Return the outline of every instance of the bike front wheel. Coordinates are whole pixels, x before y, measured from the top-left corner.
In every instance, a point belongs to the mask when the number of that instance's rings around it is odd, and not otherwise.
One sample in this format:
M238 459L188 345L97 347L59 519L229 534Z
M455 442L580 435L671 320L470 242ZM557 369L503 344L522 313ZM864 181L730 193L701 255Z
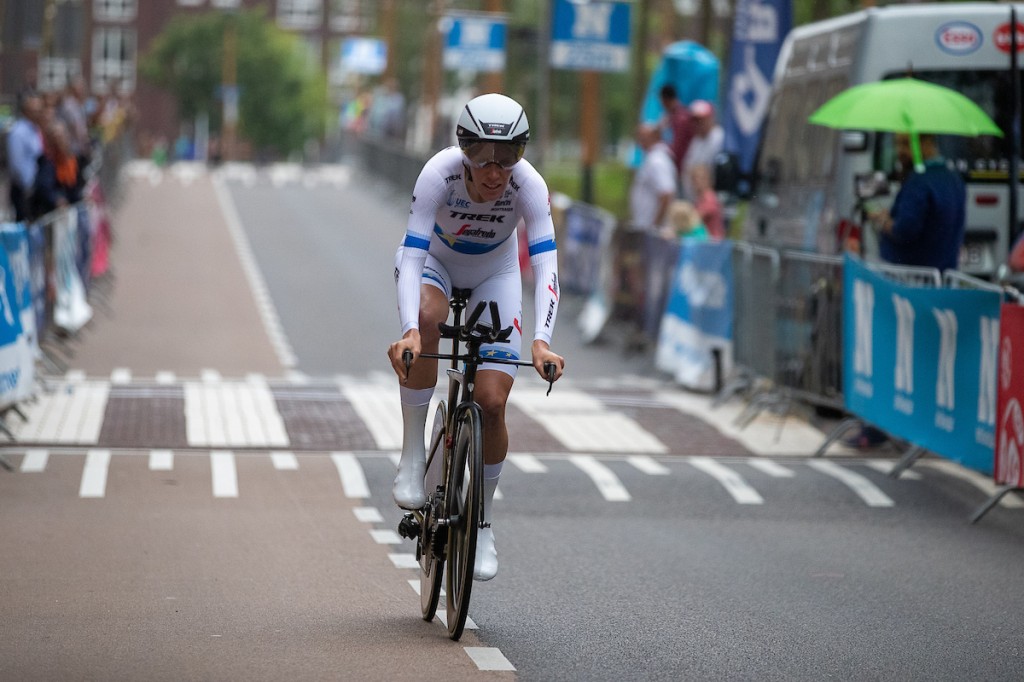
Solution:
M468 607L473 584L477 539L480 520L482 516L483 488L483 469L481 423L479 408L471 405L460 414L456 427L455 445L450 463L446 488L446 499L449 522L448 535L446 597L448 631L450 639L457 640L462 636L468 614Z

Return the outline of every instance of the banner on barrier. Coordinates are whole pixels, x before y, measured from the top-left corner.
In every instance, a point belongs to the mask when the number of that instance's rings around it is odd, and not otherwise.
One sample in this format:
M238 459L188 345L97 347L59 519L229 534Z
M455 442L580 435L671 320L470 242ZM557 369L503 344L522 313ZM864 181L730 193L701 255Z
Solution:
M656 363L660 370L670 373L681 385L696 390L716 390L718 379L729 374L732 362L732 248L730 242L712 242L683 239L658 337ZM716 368L715 350L720 354L721 366Z
M27 349L25 342L18 292L19 282L7 248L0 248L0 406L7 406L27 396L23 377L27 359L30 373L34 358L30 354L26 359ZM19 225L4 225L3 233L16 229L25 230ZM32 379L31 372L28 377L30 383Z
M843 337L844 398L848 410L894 435L986 474L992 474L996 424L996 385L999 332L1000 293L974 290L918 288L897 284L868 269L859 260L847 256L844 266Z
M1024 451L1024 411L1021 406L1024 399L1024 307L1016 304L1003 304L1000 317L999 370L997 411L998 421L996 436L995 481L1001 485L1012 485L1018 488L1024 487L1024 468L1020 459Z
M34 392L35 370L35 362L39 354L38 337L32 289L29 241L27 229L21 224L4 225L0 233L9 262L14 284L12 304L16 311L22 331L16 342L20 369L15 386L10 394L3 393L0 401L20 401L31 396ZM9 290L8 297L12 297Z

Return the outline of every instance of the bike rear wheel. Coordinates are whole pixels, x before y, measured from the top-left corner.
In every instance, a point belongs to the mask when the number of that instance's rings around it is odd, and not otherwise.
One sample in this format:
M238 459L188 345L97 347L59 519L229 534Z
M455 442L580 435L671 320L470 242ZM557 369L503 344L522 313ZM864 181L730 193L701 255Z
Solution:
M483 469L481 423L479 411L474 404L460 414L456 427L455 446L449 468L446 494L449 522L448 535L446 596L448 633L451 639L458 640L462 635L466 622L473 581L478 530L482 512L483 490Z
M427 494L427 503L424 509L422 526L418 544L420 575L421 612L424 620L429 621L433 619L438 605L443 574L444 555L447 533L437 525L437 518L444 513L443 489L438 488L443 479L444 444L446 427L446 405L442 401L435 412L427 458L427 466L424 479L424 489Z

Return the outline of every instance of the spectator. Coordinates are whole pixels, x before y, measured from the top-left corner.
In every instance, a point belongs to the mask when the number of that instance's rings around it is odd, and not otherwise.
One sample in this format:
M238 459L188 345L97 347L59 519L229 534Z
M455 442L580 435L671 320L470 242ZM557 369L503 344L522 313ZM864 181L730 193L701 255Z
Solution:
M59 105L58 114L67 127L72 149L78 162L79 168L84 169L89 163L91 159L91 146L88 121L86 86L84 78L79 75L71 78Z
M683 196L697 204L697 199L692 182L692 169L702 164L710 169L714 168L715 157L721 152L724 141L724 131L721 126L717 124L713 105L705 100L696 100L691 104L690 109L693 125L694 134L683 162L682 171Z
M963 242L966 216L966 189L962 178L947 166L940 154L934 135L920 134L920 146L924 169L914 169L910 137L906 134L895 134L896 155L903 169L911 169L896 195L890 209L869 212L868 218L879 233L880 254L883 260L900 265L932 267L942 270L957 268ZM843 441L847 446L864 449L880 445L887 440L885 433L871 426L866 426Z
M695 206L686 200L674 200L670 206L669 211L669 221L675 229L677 236L702 241L709 240L709 234Z
M82 197L82 187L81 174L72 146L69 132L65 124L59 120L54 120L44 129L44 152L39 158L31 205L33 218L38 218L52 211L80 201Z
M656 231L666 224L668 206L675 197L678 185L671 153L668 147L661 139L658 127L650 124L642 124L637 128L636 141L644 153L644 157L634 176L630 191L630 220L634 229L645 231Z
M682 174L683 163L694 135L693 124L690 111L679 99L675 87L670 84L664 84L659 91L659 97L665 113L661 123L668 141L678 177Z
M693 202L711 239L718 241L726 239L726 233L721 203L712 185L711 166L703 164L699 164L690 168L690 182L693 189Z
M30 220L31 197L36 178L39 158L43 152L43 141L40 127L43 115L43 100L37 92L28 89L19 95L18 107L19 115L9 132L7 140L7 154L10 185L9 194L16 222Z
M1011 270L1015 272L1024 272L1024 235L1022 235L1016 242L1011 251L1009 257L1009 265Z

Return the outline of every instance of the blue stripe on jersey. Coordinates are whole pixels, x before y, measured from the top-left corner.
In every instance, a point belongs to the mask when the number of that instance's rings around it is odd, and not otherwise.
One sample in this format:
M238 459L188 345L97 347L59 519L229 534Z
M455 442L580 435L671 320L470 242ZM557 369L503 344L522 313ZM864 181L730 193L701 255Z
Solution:
M468 241L460 238L458 236L445 233L439 225L435 224L434 232L441 242L456 252L471 255L477 255L491 252L506 241L508 237L497 242L491 243L481 243Z
M528 251L530 257L542 253L556 250L556 243L554 237L528 245Z
M407 234L404 241L403 245L407 247L416 248L424 250L429 250L430 243L428 239L425 239L412 234Z
M515 352L503 347L497 346L485 346L481 346L480 356L485 361L490 358L496 358L508 360L519 360L520 356Z

